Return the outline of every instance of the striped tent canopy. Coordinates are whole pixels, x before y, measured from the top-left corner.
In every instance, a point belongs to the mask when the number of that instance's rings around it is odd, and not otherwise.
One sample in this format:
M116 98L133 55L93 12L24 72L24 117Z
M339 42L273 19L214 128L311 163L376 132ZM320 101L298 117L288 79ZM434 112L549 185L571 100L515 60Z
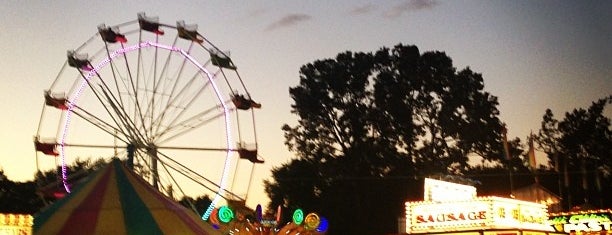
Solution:
M88 180L66 197L58 201L34 216L34 234L170 234L221 234L202 220L198 215L160 193L137 175L123 165L118 159L114 159L108 166L93 174Z

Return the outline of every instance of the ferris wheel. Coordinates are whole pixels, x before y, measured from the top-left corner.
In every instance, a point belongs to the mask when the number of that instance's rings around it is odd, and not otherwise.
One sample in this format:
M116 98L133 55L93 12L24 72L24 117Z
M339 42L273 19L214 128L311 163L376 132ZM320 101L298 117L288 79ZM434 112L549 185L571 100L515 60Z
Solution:
M37 154L36 161L39 171L61 168L61 189L67 193L71 192L73 183L66 166L77 158L119 158L157 189L169 196L214 194L213 203L208 207L207 215L220 200L245 201L255 164L264 162L257 154L257 138L255 128L255 109L262 106L253 100L228 52L221 50L197 31L197 25L189 25L180 20L174 25L160 23L158 18L139 13L136 20L112 26L99 25L95 34L76 49L68 50L67 59L48 89L44 91L44 103L34 142ZM250 168L241 169L240 164L251 164Z

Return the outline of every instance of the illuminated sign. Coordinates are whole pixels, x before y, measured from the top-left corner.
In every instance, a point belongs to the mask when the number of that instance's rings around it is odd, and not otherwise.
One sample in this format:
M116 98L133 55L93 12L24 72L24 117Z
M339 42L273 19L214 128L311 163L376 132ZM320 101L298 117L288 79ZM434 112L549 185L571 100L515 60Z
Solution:
M473 211L468 212L453 212L447 213L431 214L427 216L417 215L416 219L416 223L440 222L460 221L464 221L469 220L469 221L482 220L486 220L486 211L479 211L477 212Z
M472 230L481 229L525 229L541 231L554 231L546 222L548 218L546 206L542 204L498 197L478 197L472 200L449 202L438 202L432 201L410 202L406 203L406 233L423 233Z
M592 232L596 232L598 233L604 231L608 232L612 232L612 210L601 210L599 211L592 211L568 213L563 213L555 215L551 215L551 217L548 222L557 232L573 233Z
M476 198L476 188L472 186L454 183L428 178L426 178L424 182L424 201L435 201L439 202L452 201L460 201L471 200Z
M0 214L0 235L31 235L32 233L33 218L31 215L15 214Z

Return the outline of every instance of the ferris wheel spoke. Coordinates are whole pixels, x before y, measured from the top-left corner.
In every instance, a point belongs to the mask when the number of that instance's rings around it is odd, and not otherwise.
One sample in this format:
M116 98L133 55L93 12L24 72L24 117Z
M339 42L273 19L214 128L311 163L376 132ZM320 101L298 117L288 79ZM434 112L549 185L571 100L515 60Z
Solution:
M114 60L111 60L109 64L110 70L111 68L111 73L114 83L116 91L116 94L120 94L120 92L119 83L117 79L117 74L115 66ZM105 41L104 41L106 52L108 58L111 58L110 54L111 54L108 47L108 43ZM121 96L122 95L117 95L119 104L123 105L123 100ZM106 86L105 82L101 79L102 83ZM125 52L123 55L125 56Z
M161 164L163 169L171 182L166 191L168 191L168 193L170 196L170 197L174 199L173 191L172 185L176 185L179 191L183 197L187 196L187 195L181 186L173 175L168 168L166 164L164 164L162 160L161 162L162 162L162 164ZM195 213L199 213L195 207L190 201L189 203L191 208Z
M121 95L114 95L110 89L106 86L99 84L98 89L92 89L94 93L101 94L106 98L104 99L99 99L100 103L104 106L107 112L110 117L115 123L118 128L121 129L123 134L130 139L134 140L139 139L140 142L144 142L147 138L148 133L137 127L136 122L137 115L130 116L124 105L126 103L117 103L121 100L118 101L117 96L121 97Z
M207 110L191 117L186 119L180 123L176 123L171 126L167 126L164 131L159 133L158 136L161 137L157 140L161 143L164 143L185 134L202 126L213 121L217 120L225 114L219 113L212 116L208 115L211 110ZM231 112L232 110L228 110Z
M127 85L125 82L123 83L125 88L126 93L129 95L130 91L134 93L134 97L138 97L136 92L137 90L134 83L134 78L132 73L132 69L129 63L127 55L124 52L123 57L123 59L125 63L125 66L127 74L127 78L129 82ZM134 108L137 110L140 110L140 104L138 99L133 100L135 106ZM137 117L139 116L134 115L133 117L143 119L142 116ZM126 49L125 48L122 43L122 49ZM135 112L135 114L139 113L140 112ZM133 96L129 96L130 99ZM108 49L107 47L107 51L108 53ZM118 92L120 92L119 89Z
M159 159L165 165L175 170L184 176L190 178L195 182L206 188L212 192L215 192L221 190L222 194L221 196L228 200L227 195L231 196L232 198L236 198L240 200L244 200L239 196L223 188L218 184L211 180L194 171L182 164L162 152L158 152L158 154L164 157L164 160ZM202 182L206 182L209 185L215 186L213 191L212 186L208 186Z
M146 107L145 111L139 110L140 115L148 117L147 119L141 118L140 126L148 128L147 133L154 133L157 125L158 125L160 117L166 114L168 110L170 97L172 97L180 78L182 77L181 74L185 65L185 61L184 57L177 76L173 79L164 79L168 74L167 69L172 59L173 51L168 52L168 55L163 63L164 65L157 76L157 65L158 49L156 46L153 66L153 75L147 76L152 78L150 82L152 84L145 84L144 87L150 87L145 89L141 100L137 94L136 96L139 104L144 104ZM143 63L140 57L139 58L138 68L143 67ZM167 82L167 80L174 80L174 82ZM168 91L168 87L172 87L172 90ZM154 135L149 137L150 139L154 139ZM139 80L140 78L140 72L139 74ZM145 78L144 81L148 81Z
M171 63L172 59L172 55L177 53L169 52L166 58L163 66L159 76L158 77L155 73L153 77L154 78L154 82L158 82L154 86L154 93L160 92L167 95L167 97L173 97L174 93L179 82L182 77L182 73L185 71L185 67L187 63L187 58L181 56L182 60L178 69L175 75L171 76L169 74L168 69ZM167 79L162 79L165 77L172 78L173 82L162 82ZM190 44L189 50L188 48L187 53L191 51L192 47ZM157 46L156 51L155 58L157 58ZM169 93L168 92L169 86L171 89ZM161 91L159 90L161 86ZM154 60L157 62L157 59Z
M134 86L131 70L126 52L133 49L126 49L121 43L121 49L111 53L108 47L110 45L105 41L104 45L106 54L109 59L108 63L111 70L111 77L113 78L115 91L112 90L102 77L98 70L95 71L99 82L100 89L105 96L107 101L114 109L116 116L121 122L123 126L135 136L137 136L142 139L148 139L146 131L139 134L136 130L138 130L136 123L139 117L142 122L143 118L144 117L136 115L143 113L138 111L132 116L130 116L125 108L125 103L122 97L123 97L123 93L130 95L130 89L135 95L129 98L136 97L135 100L131 101L135 103L135 109L138 110L140 106L137 96L137 87ZM123 81L122 77L117 71L117 66L114 58L119 54L123 55L123 59L126 63L127 79L130 80L129 84L125 82L118 82ZM91 90L95 90L93 86ZM111 114L108 115L115 116Z
M143 61L142 56L142 48L138 48L137 54L136 73L136 79L135 77L136 83L130 76L130 81L132 89L133 96L131 97L135 105L133 108L133 116L139 118L140 122L140 128L144 128L145 124L145 118L142 110L143 105L139 99L140 95L139 90L141 79L141 70ZM142 42L142 33L139 33L139 42ZM127 63L127 58L126 61L126 67L131 67Z
M153 66L154 71L153 76L151 76L154 80L158 80L159 78L160 83L163 79L163 77L167 72L167 70L173 57L172 56L173 54L170 50L167 54L162 70L159 77L156 74L156 67L158 66ZM143 64L141 55L142 49L139 49L139 64L138 62L139 69ZM159 48L155 47L155 53L154 58L155 64L157 63L158 51ZM172 45L173 48L176 44L178 40L178 36L176 36ZM184 67L185 61L183 57L183 62L179 70L180 71L182 71ZM156 40L157 42L157 38L156 36ZM154 91L157 89L153 89ZM142 42L141 38L140 41Z
M144 83L144 91L142 97L136 95L139 104L142 104L140 110L138 110L139 115L142 116L140 124L141 128L146 129L147 137L149 139L155 139L156 120L160 116L165 114L167 110L158 108L163 106L167 101L171 95L167 95L167 83L165 77L167 77L167 70L175 52L171 51L167 51L167 55L165 61L157 61L160 55L158 47L154 47L154 55L151 64L151 74L147 75L139 73L139 81L142 79ZM144 68L144 63L140 55L139 56L138 68ZM158 64L164 64L159 72L158 70ZM178 83L179 75L174 83ZM184 65L178 70L182 71ZM147 107L142 111L142 106Z
M135 126L135 129L144 129L144 117L142 111L141 103L139 99L137 98L138 96L138 91L134 83L132 76L130 74L130 78L129 78L132 90L130 91L132 95L128 92L129 98L134 105L131 117L133 117L133 121ZM146 135L149 132L145 132L145 137L148 139L150 137ZM127 114L128 110L124 110L128 116L130 114ZM125 67L129 68L129 65ZM140 122L140 125L136 124Z
M102 88L102 93L107 97L108 103L114 111L113 119L114 119L115 115L123 127L122 129L126 130L125 134L131 137L131 139L137 139L143 142L146 140L146 134L143 134L136 126L132 118L129 117L125 112L124 108L118 104L114 103L108 96L108 92Z
M158 115L154 115L155 111L154 110L154 106L155 105L151 104L151 113L152 119L151 117L150 127L152 128L151 132L159 132L160 127L163 123L167 114L172 113L171 110L186 110L187 106L176 101L181 95L183 90L193 85L193 84L197 76L193 76L184 86L181 92L177 94L175 92L176 87L179 79L175 79L175 85L172 86L173 88L170 93L165 100L166 105L160 103L160 108L158 112L157 111ZM180 113L176 116L180 116Z
M100 85L101 90L99 90L95 89L96 86L92 84L92 81L91 81L85 77L85 76L81 71L81 75L88 85L95 96L99 103L100 105L101 103L104 110L105 110L107 114L112 120L115 124L115 128L116 127L120 129L122 133L126 134L126 130L122 128L122 125L120 125L117 119L104 103L105 104L108 104L103 100L108 100L106 101L111 102L113 101L109 98L111 97L105 96L108 98L104 99L102 98L100 93L106 94L105 93L104 89ZM97 117L93 119L95 119L102 120ZM76 107L77 105L75 104L71 104ZM94 120L92 119L85 119L88 120ZM81 110L85 111L85 110L81 108ZM89 114L91 113L87 112L85 113ZM93 115L89 115L93 117L95 116Z
M193 76L191 80L178 92L176 96L173 96L171 100L170 99L164 111L158 120L156 120L157 126L156 133L161 133L158 135L164 135L167 131L169 129L176 126L176 123L180 121L182 117L186 112L194 103L201 95L203 91L207 89L210 84L207 80L199 90L195 91L188 95L184 95L187 93L187 89L193 82L199 76L201 76L200 72ZM165 112L172 108L180 110L171 120L168 120L167 124L163 125L163 123L167 116L168 115L164 115L171 112ZM199 114L194 116L195 117L200 116L211 111L214 109L222 108L219 104L210 109ZM158 129L163 126L167 128L164 130ZM185 119L188 120L193 119L193 117ZM216 74L212 75L216 77Z
M192 180L194 182L203 187L207 190L214 193L214 192L219 191L220 186L213 181L199 174L185 166L174 160L170 157L158 151L154 154L150 151L143 149L137 149L138 154L136 156L143 164L139 164L138 167L143 175L150 180L163 185L159 177L156 178L154 173L158 169L153 169L151 161L154 161L161 165L165 172L167 177L174 178L168 168L181 175ZM160 158L160 154L164 158L162 159ZM155 182L151 182L151 184L155 184Z
M119 136L117 133L121 133L122 135L127 136L123 129L119 128L116 127L112 125L84 110L79 108L80 107L76 107L76 111L75 109L72 110L74 114L78 116L84 120L97 127L103 131L119 139L123 142L127 143L127 140L123 139L120 134Z
M70 143L64 143L63 146L67 147L71 147L90 148L111 148L115 149L122 148L126 148L124 147L123 147L115 145L102 145L88 144Z
M154 49L155 51L152 64L153 74L151 75L152 89L151 93L151 97L149 101L149 105L147 108L147 112L151 111L150 112L149 116L151 117L150 122L155 117L156 101L158 101L159 87L158 87L161 82L161 74L158 80L158 73L157 69L158 69L157 63L158 49L156 46ZM146 132L152 132L151 127L152 129L152 123L149 123L148 128L149 126L149 130Z

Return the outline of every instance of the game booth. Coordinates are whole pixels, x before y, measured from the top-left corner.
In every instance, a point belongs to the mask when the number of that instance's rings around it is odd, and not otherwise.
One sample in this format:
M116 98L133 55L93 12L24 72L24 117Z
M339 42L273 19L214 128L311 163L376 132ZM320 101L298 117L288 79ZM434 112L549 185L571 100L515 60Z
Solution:
M492 196L478 197L475 186L428 178L424 182L424 201L406 202L406 217L400 220L400 234L441 234L474 235L544 235L567 234L555 230L548 222L547 205L528 201Z

